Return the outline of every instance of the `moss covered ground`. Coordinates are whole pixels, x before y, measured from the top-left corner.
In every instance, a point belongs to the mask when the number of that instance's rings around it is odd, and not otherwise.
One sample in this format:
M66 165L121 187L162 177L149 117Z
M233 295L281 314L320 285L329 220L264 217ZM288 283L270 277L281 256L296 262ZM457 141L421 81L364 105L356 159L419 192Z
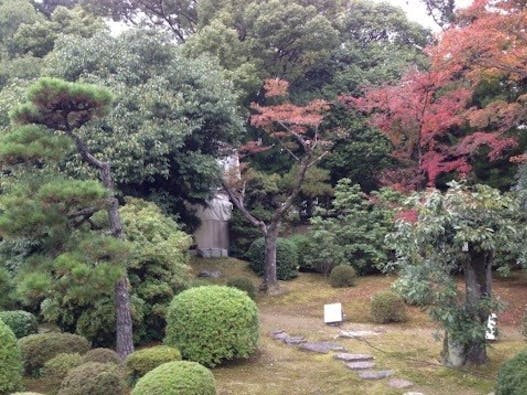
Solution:
M487 365L456 370L440 366L439 359L442 342L434 338L437 329L429 319L426 312L416 307L409 308L409 321L403 324L374 325L369 320L369 300L374 293L389 288L395 277L379 275L358 278L356 286L349 288L331 288L324 276L314 273L302 273L294 280L281 283L283 294L270 298L260 294L257 298L261 319L261 339L258 353L247 360L228 363L212 370L217 382L218 395L340 395L368 394L375 395L392 395L403 394L406 390L391 389L387 384L388 380L364 381L329 354L315 354L303 352L272 339L269 334L274 330L283 329L291 335L300 335L311 341L327 340L339 342L350 352L373 354L378 367L395 370L396 377L408 379L416 384L409 390L431 395L454 394L458 395L487 394L493 391L496 374L500 364L526 346L518 327L527 300L527 279L524 273L517 272L511 279L497 279L494 284L494 290L506 304L506 309L499 317L500 340L488 346L490 361ZM232 258L208 259L193 258L192 267L195 275L205 269L220 270L223 275L217 279L197 279L196 284L223 284L233 277L247 276L257 285L259 280L248 267L246 262ZM341 301L346 317L340 328L323 324L323 304ZM374 330L380 334L362 340L352 339L335 339L341 330ZM29 389L46 393L50 387L42 380L28 379L25 383Z

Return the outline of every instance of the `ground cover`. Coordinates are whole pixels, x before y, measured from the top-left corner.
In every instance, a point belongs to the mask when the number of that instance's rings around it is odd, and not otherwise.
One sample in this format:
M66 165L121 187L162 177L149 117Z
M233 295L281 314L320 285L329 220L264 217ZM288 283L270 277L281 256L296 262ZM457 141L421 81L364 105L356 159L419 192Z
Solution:
M498 367L504 361L525 347L518 325L527 300L527 279L523 273L518 272L508 279L497 279L494 284L494 290L508 306L500 316L500 340L491 345L489 352L490 362L487 366L460 370L449 369L440 365L438 359L442 345L441 341L434 340L435 325L428 318L427 313L416 307L409 307L409 321L403 324L373 325L369 317L369 302L371 295L388 288L396 277L379 275L358 278L356 287L349 288L331 288L324 277L315 273L301 273L297 279L280 283L286 292L282 295L271 298L261 297L257 299L261 315L261 342L258 354L249 360L230 364L213 370L218 384L218 394L270 394L402 394L408 390L392 389L386 385L388 380L364 381L340 362L333 359L333 353L325 354L306 353L271 338L269 334L274 330L281 329L292 335L302 336L311 341L327 340L340 343L351 352L373 354L378 367L395 370L396 376L415 382L415 386L410 389L430 395L453 394L487 394L493 390ZM257 279L242 261L232 259L208 260L195 259L193 267L196 273L204 269L218 268L226 276L209 281L222 284L230 276L248 275L257 283ZM324 303L341 302L347 318L340 328L325 325L322 321L322 307ZM379 330L379 335L362 339L335 339L341 330Z
M409 307L409 321L403 324L376 325L371 323L369 316L369 302L371 295L388 288L396 277L379 275L358 278L356 286L351 288L332 288L322 275L314 273L302 273L294 280L280 283L285 292L281 295L270 298L259 295L256 300L260 310L261 326L261 338L258 352L248 360L234 362L212 369L217 382L218 395L293 395L308 394L317 395L334 394L338 395L369 394L397 395L409 391L417 391L429 395L455 394L466 395L487 394L493 390L496 376L499 365L525 347L519 328L522 312L527 301L527 278L523 272L515 272L510 279L497 279L494 284L494 290L508 306L499 318L500 340L491 345L489 352L490 363L483 367L454 370L441 366L438 359L442 343L433 339L436 328L425 312L416 307ZM394 376L412 381L415 385L408 389L393 389L388 386L388 379L369 381L360 379L357 373L347 368L343 362L334 359L334 352L323 354L300 351L297 346L287 345L271 337L270 332L281 329L292 335L304 336L308 341L328 341L339 343L352 353L367 353L373 355L377 368L394 370ZM220 278L197 278L196 284L223 284L233 277L246 276L257 285L259 280L244 261L228 258L209 260L194 258L192 264L193 271L196 276L204 270L221 272ZM323 322L322 315L323 303L342 302L346 321L339 327L326 326ZM337 338L341 330L370 330L378 334L360 339ZM44 393L50 389L43 380L27 379L25 384L29 389Z

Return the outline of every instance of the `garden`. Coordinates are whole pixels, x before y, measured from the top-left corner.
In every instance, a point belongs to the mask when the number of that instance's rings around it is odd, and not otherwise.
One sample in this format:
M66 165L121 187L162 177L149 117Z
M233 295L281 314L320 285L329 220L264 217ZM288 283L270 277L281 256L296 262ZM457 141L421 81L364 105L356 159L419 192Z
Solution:
M468 394L527 395L527 259L524 246L527 233L527 52L527 8L523 0L476 0L462 9L451 1L419 0L435 23L431 28L411 21L399 7L366 1L188 0L0 0L0 394L116 395L309 394Z

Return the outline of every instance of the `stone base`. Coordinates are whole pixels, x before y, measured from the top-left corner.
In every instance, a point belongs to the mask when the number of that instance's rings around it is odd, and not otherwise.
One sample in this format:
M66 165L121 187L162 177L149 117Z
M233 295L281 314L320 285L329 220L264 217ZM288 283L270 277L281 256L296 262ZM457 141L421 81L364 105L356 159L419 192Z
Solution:
M200 256L204 258L213 258L228 257L228 251L227 249L217 248L210 248L202 249L198 248L197 251L198 256Z

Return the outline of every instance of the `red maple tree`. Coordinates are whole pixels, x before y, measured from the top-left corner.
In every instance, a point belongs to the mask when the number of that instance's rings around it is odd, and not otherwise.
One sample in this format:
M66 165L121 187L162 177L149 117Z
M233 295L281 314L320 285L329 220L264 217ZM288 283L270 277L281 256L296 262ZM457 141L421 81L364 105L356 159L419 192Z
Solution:
M283 197L272 214L271 219L266 222L259 218L246 207L244 202L246 182L243 171L241 177L232 174L224 179L224 187L233 203L250 223L260 229L265 239L265 251L264 276L261 288L270 293L275 292L278 288L276 269L276 244L281 220L291 207L300 191L308 170L322 159L328 152L331 146L330 142L322 137L320 127L325 112L329 109L329 104L323 100L314 100L304 105L296 105L286 100L288 85L287 81L276 79L266 80L264 87L266 98L270 98L274 101L282 99L281 103L269 105L252 104L251 108L254 112L250 119L251 124L264 132L280 147L281 151L291 156L296 162L296 170L292 186ZM251 141L240 147L244 154L254 154L268 149L258 141ZM242 163L240 167L247 169L247 165Z
M370 122L388 136L394 145L394 155L402 166L384 174L384 182L405 188L416 188L435 185L437 177L443 173L457 172L463 177L472 171L472 156L483 146L488 147L488 160L495 160L501 157L516 145L516 140L505 134L521 125L527 118L526 103L527 95L521 93L521 86L527 79L527 14L525 2L520 0L506 0L502 1L476 0L473 5L458 15L457 23L441 34L437 44L426 49L431 64L428 71L410 70L397 84L366 88L364 98L342 97L343 102L370 115ZM497 78L509 86L512 93L517 90L518 94L507 100L499 96L483 105L474 102L474 92L482 82Z

